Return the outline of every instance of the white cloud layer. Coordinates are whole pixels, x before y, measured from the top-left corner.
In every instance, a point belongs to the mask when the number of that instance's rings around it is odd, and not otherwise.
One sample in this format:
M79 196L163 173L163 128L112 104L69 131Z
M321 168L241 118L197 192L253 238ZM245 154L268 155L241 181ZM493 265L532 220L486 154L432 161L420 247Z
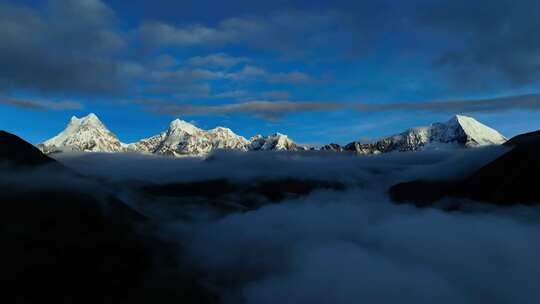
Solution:
M465 210L449 213L436 209L418 209L412 206L391 204L385 192L387 187L395 182L417 178L453 178L466 175L504 152L501 148L400 153L371 157L361 157L329 153L255 153L241 154L219 153L209 159L175 159L136 155L107 155L101 154L63 155L60 161L83 172L116 180L146 179L154 182L191 181L224 178L247 182L259 179L294 178L312 178L345 182L349 187L347 191L318 191L299 199L287 201L249 212L232 214L222 218L196 222L174 219L161 223L160 236L182 247L181 259L206 274L206 284L219 292L227 303L430 303L535 303L540 293L535 283L540 273L537 258L540 247L540 210L536 207L497 208L470 202Z

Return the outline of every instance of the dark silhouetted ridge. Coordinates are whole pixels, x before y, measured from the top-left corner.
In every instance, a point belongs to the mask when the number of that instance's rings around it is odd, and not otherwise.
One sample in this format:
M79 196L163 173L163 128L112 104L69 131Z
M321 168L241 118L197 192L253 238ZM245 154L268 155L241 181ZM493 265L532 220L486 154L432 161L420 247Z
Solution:
M5 303L134 303L214 303L216 298L195 280L192 273L179 271L172 274L164 273L161 269L181 269L177 262L167 257L175 252L170 246L138 231L149 221L146 217L131 208L115 196L110 185L78 174L43 154L36 148L15 135L0 130L0 162L9 164L0 168L0 283L2 290L0 302ZM10 177L14 172L18 178L14 180Z
M509 146L515 146L521 144L531 143L535 141L540 141L540 130L532 132L531 132L518 135L507 141L504 145Z
M18 166L32 167L56 163L56 161L48 157L35 147L17 136L5 131L0 130L0 162L6 162Z
M538 189L538 178L540 174L540 131L537 131L516 136L508 141L505 145L514 146L511 150L462 180L454 182L414 181L395 185L390 188L389 193L392 199L397 202L413 202L417 205L423 206L428 205L444 197L458 197L503 205L526 204L540 204L540 193Z

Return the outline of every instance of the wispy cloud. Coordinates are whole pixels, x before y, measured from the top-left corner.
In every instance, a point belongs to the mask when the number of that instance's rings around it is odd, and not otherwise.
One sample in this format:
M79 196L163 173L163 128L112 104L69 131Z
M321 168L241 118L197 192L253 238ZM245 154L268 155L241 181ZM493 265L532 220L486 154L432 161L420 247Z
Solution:
M302 112L314 111L335 110L343 107L343 105L338 103L324 102L302 102L280 101L270 102L272 101L248 101L250 102L220 105L183 105L160 103L154 103L147 108L154 112L176 116L191 115L227 114L232 113L251 113L261 118L269 120L276 120L287 114Z
M461 112L497 112L515 110L540 110L540 93L533 93L535 94L519 95L493 98L479 99L470 99L424 102L396 103L374 104L360 104L354 105L358 110L367 112L388 111L400 110L421 111L444 111L456 113Z
M296 85L305 85L314 82L316 79L309 75L299 71L281 72L274 73L258 67L247 65L240 69L235 71L215 69L211 69L200 67L184 67L174 70L170 70L156 69L158 70L147 69L143 77L148 83L146 89L151 92L176 92L180 91L185 94L186 88L204 85L209 86L209 81L219 81L236 84L245 85L251 83L285 84ZM246 94L240 95L247 90L239 89L229 93L235 96L227 96L237 98L242 97L246 97ZM201 63L208 60L215 60L201 57L198 61ZM264 96L255 95L251 94L251 98L264 98ZM275 95L274 97L268 97L268 99L276 99Z
M143 22L137 31L139 39L148 47L165 47L170 46L185 47L207 45L215 46L232 44L247 45L256 48L274 50L285 50L289 53L298 50L306 51L311 47L319 47L325 45L329 39L336 35L336 31L332 30L335 25L340 19L340 15L332 10L324 14L302 11L293 11L289 10L286 12L265 14L256 18L236 17L223 19L216 23L211 25L196 23L184 25L176 25L157 20Z
M276 120L287 114L314 111L333 111L347 109L366 112L401 111L421 111L457 113L488 112L499 112L517 110L540 110L540 93L533 94L484 99L471 99L440 101L389 103L374 104L321 101L311 102L255 100L244 102L219 105L178 104L159 101L138 101L137 103L145 106L147 110L158 113L176 116L191 115L205 115L239 113L250 113L267 120ZM240 98L248 96L249 92L241 91L232 91L216 95L216 97L231 98Z
M224 43L232 41L238 34L232 29L207 27L202 25L193 25L186 27L177 27L158 21L150 21L145 23L139 28L139 33L144 41L149 44L158 46L161 45L173 45L184 46L202 44Z
M261 92L261 96L265 99L270 99L274 100L278 99L285 100L289 99L291 96L291 95L289 92L285 91L268 91L266 92Z
M231 91L226 91L215 94L210 97L217 99L230 99L238 101L243 101L243 102L247 101L260 99L268 101L288 100L291 98L291 94L286 91L264 91L260 92L256 91L238 90Z
M236 72L230 73L225 74L224 77L231 80L236 81L262 81L270 83L304 84L309 83L314 81L313 77L305 73L299 71L281 72L277 73L273 73L261 68L249 65L247 65L240 70Z
M40 100L26 99L7 97L0 97L0 104L8 105L17 107L27 109L42 111L48 111L75 110L84 108L81 103L68 101L54 102Z
M217 54L212 54L205 56L196 56L186 60L189 65L197 66L212 67L229 68L237 65L243 63L251 61L246 57L236 57L223 53L215 53Z

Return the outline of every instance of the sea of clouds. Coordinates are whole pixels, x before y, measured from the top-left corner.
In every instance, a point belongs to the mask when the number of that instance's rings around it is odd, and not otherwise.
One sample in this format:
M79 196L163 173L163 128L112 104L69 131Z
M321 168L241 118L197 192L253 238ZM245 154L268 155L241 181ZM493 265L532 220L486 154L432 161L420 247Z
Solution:
M419 209L411 205L396 205L391 202L386 191L394 183L420 178L429 179L459 179L506 152L504 147L480 149L427 151L363 157L337 153L239 153L219 152L208 158L173 158L128 154L67 154L54 156L61 162L81 173L119 183L131 181L149 181L155 183L184 182L226 178L239 182L260 179L294 178L340 181L348 186L344 191L320 190L303 197L265 206L248 212L239 212L202 221L188 221L179 216L165 219L156 216L157 235L164 240L178 246L178 259L200 273L205 285L219 294L228 303L537 303L540 296L538 285L540 274L540 210L536 207L519 206L503 208L472 202L462 202L471 206L462 211L446 212L439 208Z

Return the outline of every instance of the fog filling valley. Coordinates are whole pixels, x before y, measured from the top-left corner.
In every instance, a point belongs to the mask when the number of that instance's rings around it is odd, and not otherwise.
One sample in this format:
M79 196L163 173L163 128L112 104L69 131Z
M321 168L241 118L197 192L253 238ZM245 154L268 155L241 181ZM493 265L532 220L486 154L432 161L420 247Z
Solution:
M442 180L463 177L507 151L503 146L489 148L425 151L361 157L344 153L244 153L218 152L207 158L172 158L134 154L59 154L54 156L58 161L80 173L113 183L122 200L152 220L154 229L140 232L153 234L177 247L177 259L199 274L204 285L215 292L227 303L534 303L540 296L537 284L540 273L540 265L537 261L540 250L540 210L536 207L500 207L469 201L445 199L432 208L417 208L410 204L399 205L392 203L386 191L394 183L421 178ZM224 179L240 185L269 180L309 180L339 182L344 187L315 189L304 195L291 196L274 203L265 202L243 210L218 212L219 199L202 195L185 198L144 196L132 189L131 185L146 184L188 183ZM229 192L227 201L243 200L245 196L254 194L242 191ZM444 206L457 203L465 206L458 211L446 212ZM87 190L90 185L80 185Z

